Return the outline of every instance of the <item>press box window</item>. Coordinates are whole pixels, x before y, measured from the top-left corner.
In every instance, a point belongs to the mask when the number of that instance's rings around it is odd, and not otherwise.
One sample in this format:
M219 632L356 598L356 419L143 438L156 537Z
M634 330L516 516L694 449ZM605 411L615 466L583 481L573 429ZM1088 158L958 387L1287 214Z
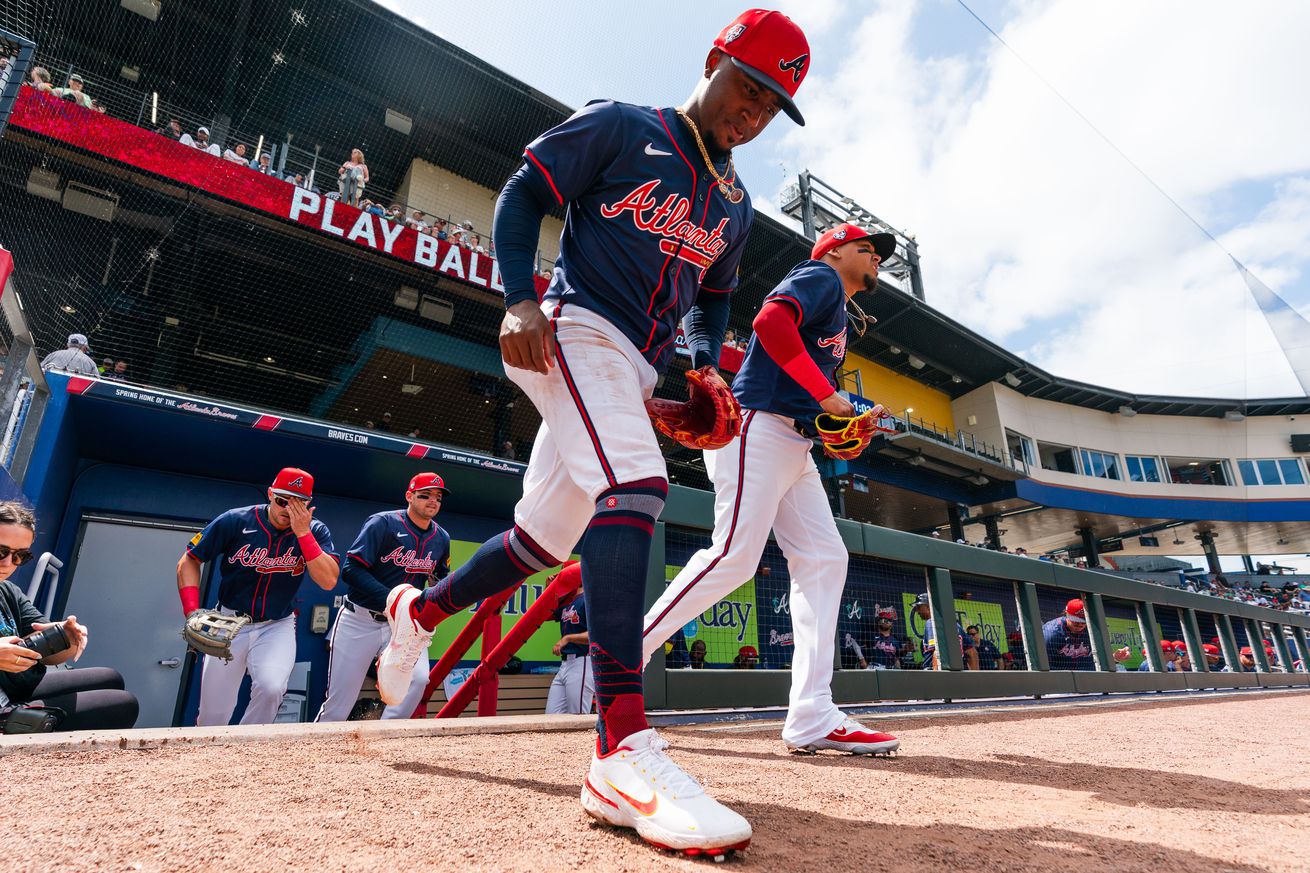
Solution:
M1082 473L1089 476L1117 480L1122 478L1120 474L1117 455L1093 450L1081 449L1080 454L1082 465Z
M1156 457L1148 456L1133 456L1129 455L1124 458L1130 482L1149 482L1158 483L1163 481L1161 476L1159 462Z
M1249 486L1260 485L1301 485L1306 484L1305 474L1298 459L1240 459L1238 463L1244 484Z

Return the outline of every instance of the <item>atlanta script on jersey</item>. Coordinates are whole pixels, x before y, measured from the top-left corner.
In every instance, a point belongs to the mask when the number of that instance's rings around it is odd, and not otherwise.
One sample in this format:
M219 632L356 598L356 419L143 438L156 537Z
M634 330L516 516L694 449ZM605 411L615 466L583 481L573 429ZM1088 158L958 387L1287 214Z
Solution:
M806 351L826 378L836 387L835 374L846 354L847 318L845 311L845 293L836 270L822 261L808 260L796 266L766 298L765 302L782 300L794 310L798 331ZM744 409L754 409L794 418L805 427L812 429L814 417L823 409L818 402L774 361L759 344L757 338L752 337L742 366L733 383L734 393Z
M429 576L435 579L442 579L450 572L450 535L433 520L425 531L418 528L404 509L377 513L367 519L356 539L347 552L343 576L350 590L350 599L358 605L376 612L384 611L387 593L399 584L411 584L421 589L425 587Z
M219 604L249 617L256 622L283 618L291 613L293 599L305 575L305 561L292 529L277 530L267 516L267 505L261 504L228 510L217 517L188 543L186 553L201 563L215 561L220 575ZM310 531L323 552L337 559L329 528L316 518L310 522Z
M672 108L655 109L608 101L593 101L565 122L541 135L525 149L526 163L544 178L557 202L567 208L559 256L545 299L580 305L598 313L619 328L653 367L661 372L672 357L677 326L702 290L728 293L736 287L738 266L754 213L748 197L735 205L718 193L715 180L704 166L695 141Z

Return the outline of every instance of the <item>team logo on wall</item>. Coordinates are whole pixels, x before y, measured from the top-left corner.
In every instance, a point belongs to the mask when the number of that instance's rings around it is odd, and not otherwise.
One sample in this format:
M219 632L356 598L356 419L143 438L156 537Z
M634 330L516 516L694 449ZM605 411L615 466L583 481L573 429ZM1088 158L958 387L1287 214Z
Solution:
M850 620L860 620L862 617L862 608L858 600L856 600L847 605L846 612L847 618Z

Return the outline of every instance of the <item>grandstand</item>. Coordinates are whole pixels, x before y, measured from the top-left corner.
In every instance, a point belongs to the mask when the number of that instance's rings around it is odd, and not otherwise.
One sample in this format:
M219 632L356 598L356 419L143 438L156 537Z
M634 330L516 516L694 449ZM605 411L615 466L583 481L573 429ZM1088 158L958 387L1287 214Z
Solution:
M159 5L131 3L84 9L41 0L6 5L0 28L25 36L56 87L79 74L93 106L30 86L21 88L0 145L0 204L9 217L2 230L38 358L84 332L96 361L125 362L125 372L89 384L51 375L48 409L37 373L28 382L30 413L14 431L12 473L49 521L39 544L74 564L89 529L188 530L292 455L321 471L320 488L341 502L324 510L344 532L357 530L360 514L395 502L392 487L420 460L438 464L458 494L442 518L461 543L475 542L509 513L538 422L532 407L504 377L495 340L502 307L490 228L496 193L534 135L567 117L571 109L373 2L337 0L313 6L180 0ZM839 638L860 642L878 615L894 615L904 644L917 640L908 606L922 589L929 557L897 540L891 555L870 548L872 525L920 534L936 562L954 554L954 604L1013 665L1026 666L1023 635L1093 584L1038 575L1073 569L978 552L958 557L957 540L1105 567L1116 554L1205 556L1213 576L1220 556L1297 552L1310 542L1310 491L1296 416L1310 414L1307 398L1236 400L1133 395L1052 376L928 305L911 240L901 235L897 257L878 292L857 299L878 324L850 344L842 379L856 406L886 405L894 429L857 462L820 460L833 503L854 546ZM787 566L772 545L754 579L670 644L673 665L696 635L707 641L710 667L730 667L743 646L754 645L766 670L790 664ZM1131 646L1136 667L1151 639L1222 638L1236 649L1266 635L1275 612L1250 612L1234 623L1204 611L1260 605L1256 597L1207 606L1194 590L1144 620L1139 589L1110 587L1102 607L1106 640ZM744 337L764 296L810 248L798 227L760 215L748 242L729 326ZM707 480L698 455L668 444L672 493L657 578L666 579L706 542ZM358 148L371 177L357 199L339 184L339 170ZM562 214L543 225L538 256L543 287L555 260ZM322 641L304 632L310 648L307 708L321 689ZM159 496L178 475L206 485L192 502ZM658 393L682 396L688 359L680 356ZM390 64L358 64L359 57L403 57L407 75L395 77ZM550 659L536 638L527 667L545 667ZM884 697L918 691L885 678ZM186 693L161 722L186 718ZM670 687L669 700L696 700L701 692ZM735 371L741 350L724 348L724 370ZM203 126L217 155L192 145ZM903 667L918 665L917 645L907 645ZM302 608L337 604L314 592ZM161 557L176 545L166 538L150 545ZM1015 583L1034 585L1030 601L1015 595ZM777 690L747 683L746 696ZM245 162L224 157L241 144Z

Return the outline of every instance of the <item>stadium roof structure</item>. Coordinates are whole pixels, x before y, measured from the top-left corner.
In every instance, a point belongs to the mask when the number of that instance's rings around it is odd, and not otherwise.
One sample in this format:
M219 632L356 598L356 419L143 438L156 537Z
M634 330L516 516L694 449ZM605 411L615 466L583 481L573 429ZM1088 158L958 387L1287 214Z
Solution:
M374 178L401 179L413 158L423 158L493 191L518 167L525 143L571 114L572 108L370 0L337 0L308 9L294 0L231 3L226 0L169 0L156 21L118 10L111 16L68 16L38 49L45 54L78 59L84 72L114 81L129 61L144 87L166 91L170 102L232 120L244 128L293 131L297 146L326 143L336 148L363 147ZM1250 400L1140 395L1051 375L899 289L885 282L877 295L862 294L856 299L878 322L849 348L886 368L957 398L990 381L1002 381L1024 395L1110 412L1197 416L1310 414L1310 397ZM798 230L759 213L745 251L733 322L744 323L792 266L807 256L811 243ZM389 113L409 121L408 133L388 123ZM323 155L332 164L345 155Z

